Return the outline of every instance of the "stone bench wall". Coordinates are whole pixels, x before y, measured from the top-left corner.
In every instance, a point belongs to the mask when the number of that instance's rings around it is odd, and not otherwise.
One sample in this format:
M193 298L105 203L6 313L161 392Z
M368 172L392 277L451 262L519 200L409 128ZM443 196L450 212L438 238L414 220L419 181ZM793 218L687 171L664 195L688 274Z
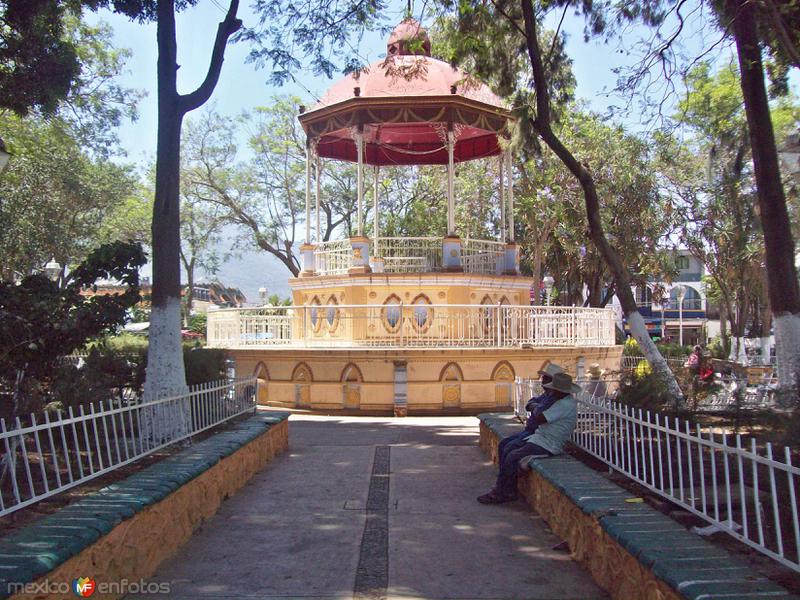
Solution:
M528 469L518 480L519 490L530 506L540 514L556 535L568 542L573 558L585 566L598 584L618 600L769 600L798 600L796 596L748 567L742 560L693 533L647 504L625 502L632 495L572 457L562 456L528 461ZM522 426L513 416L506 414L480 414L480 447L496 464L498 443L504 437L520 430Z
M222 502L244 485L274 457L288 447L288 413L264 413L255 415L119 482L106 487L0 540L0 598L7 598L12 590L8 584L69 584L77 577L90 577L99 582L139 581L152 575L161 563L175 553L207 519L215 514ZM52 593L39 592L31 594L17 593L10 597L16 600L61 597ZM91 598L119 598L120 594L95 594Z

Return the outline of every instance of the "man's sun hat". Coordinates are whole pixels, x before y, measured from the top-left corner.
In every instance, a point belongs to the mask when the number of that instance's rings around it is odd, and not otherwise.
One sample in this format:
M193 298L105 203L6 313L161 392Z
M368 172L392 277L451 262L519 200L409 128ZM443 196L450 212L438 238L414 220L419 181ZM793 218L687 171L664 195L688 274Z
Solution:
M548 362L543 369L538 371L539 376L547 375L552 378L555 374L564 372L564 369L555 363L551 362Z
M599 364L597 363L593 363L589 366L588 370L589 374L595 376L595 377L599 377L603 375L603 371L601 369Z
M550 389L568 394L574 394L582 392L582 388L574 384L571 376L567 373L563 371L555 374L551 382L543 385L544 388Z

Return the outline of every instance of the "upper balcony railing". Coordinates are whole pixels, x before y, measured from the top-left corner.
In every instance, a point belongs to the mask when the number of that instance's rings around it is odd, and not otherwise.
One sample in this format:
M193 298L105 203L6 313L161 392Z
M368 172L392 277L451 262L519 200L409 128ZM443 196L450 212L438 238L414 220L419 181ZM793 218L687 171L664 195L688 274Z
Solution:
M226 348L334 347L351 348L484 348L612 346L615 342L615 321L613 309L603 308L488 305L441 305L396 303L381 305L313 305L219 310L208 313L207 338L209 347Z
M435 272L443 270L443 241L441 237L384 237L370 240L369 256L383 259L383 271L389 273L408 273ZM498 241L468 239L461 240L461 256L463 271L468 273L499 274L505 270L505 256L506 244ZM317 275L332 275L345 274L354 265L353 252L350 239L318 243L314 251Z

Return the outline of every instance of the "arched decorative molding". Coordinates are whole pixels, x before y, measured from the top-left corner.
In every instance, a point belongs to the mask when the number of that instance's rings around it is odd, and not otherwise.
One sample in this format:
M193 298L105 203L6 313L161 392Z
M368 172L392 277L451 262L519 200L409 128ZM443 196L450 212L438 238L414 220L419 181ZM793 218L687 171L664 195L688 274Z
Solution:
M360 409L361 389L363 381L363 376L358 366L353 363L348 363L344 368L341 374L342 388L342 401L344 409Z
M455 408L461 406L461 383L463 380L463 372L458 364L452 362L445 365L440 373L440 379L442 387L442 404L443 408Z
M402 314L401 301L400 297L395 294L391 294L384 302L381 312L381 320L385 329L390 333L397 333L400 329L402 325Z
M268 404L268 386L270 378L268 368L263 362L259 362L254 369L254 375L257 379L258 383L258 391L257 404L264 405Z
M292 381L297 382L304 382L313 383L313 373L310 367L306 363L302 362L297 364L293 371L292 376Z
M494 330L493 326L496 313L496 309L494 307L494 303L491 297L487 293L482 299L480 303L484 308L480 308L480 321L482 325L484 335L487 335Z
M481 299L480 305L493 305L494 303L491 297L487 294Z
M513 382L515 378L515 372L513 366L509 362L504 360L499 362L494 368L492 374L491 379L495 381L509 381Z
M310 368L306 363L299 363L292 372L292 380L295 384L295 406L298 408L306 408L311 406L311 385L313 381L313 373Z
M354 363L349 363L343 368L340 380L343 382L364 382L363 375L358 366Z
M500 300L500 305L505 306L510 305L511 303L509 299L504 295L503 295Z
M511 406L513 401L513 394L512 394L515 376L515 372L511 364L507 361L501 361L495 367L492 373L492 380L495 381L495 405L499 407Z
M423 333L427 331L433 322L434 316L434 310L430 299L425 293L421 293L416 296L412 302L412 323L415 330Z
M440 372L439 381L463 381L464 379L463 372L459 365L453 361L445 365Z

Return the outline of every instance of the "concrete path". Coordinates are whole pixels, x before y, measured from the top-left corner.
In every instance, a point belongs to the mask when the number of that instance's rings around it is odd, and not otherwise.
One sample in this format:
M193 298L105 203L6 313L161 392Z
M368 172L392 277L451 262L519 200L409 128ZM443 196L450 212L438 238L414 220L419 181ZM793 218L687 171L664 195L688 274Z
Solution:
M527 599L591 600L607 597L565 552L550 550L559 541L522 501L499 506L483 506L474 499L489 488L497 471L478 449L478 420L470 417L392 418L332 417L293 415L290 419L290 447L221 508L175 557L163 565L152 581L170 583L172 600L222 600L290 598Z

